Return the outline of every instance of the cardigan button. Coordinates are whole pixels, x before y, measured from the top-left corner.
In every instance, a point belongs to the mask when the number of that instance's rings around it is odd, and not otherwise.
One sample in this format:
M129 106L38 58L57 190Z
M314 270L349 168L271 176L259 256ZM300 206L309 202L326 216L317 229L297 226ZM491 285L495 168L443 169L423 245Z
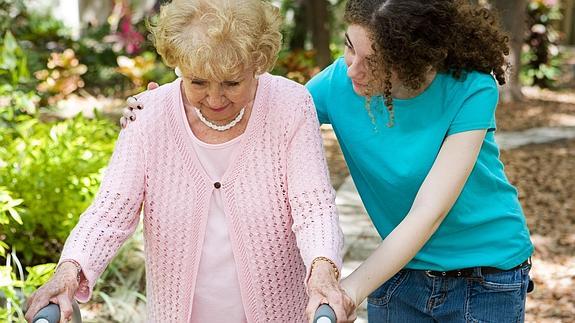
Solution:
M215 188L218 189L222 187L220 186L222 186L220 182L215 182L214 185Z

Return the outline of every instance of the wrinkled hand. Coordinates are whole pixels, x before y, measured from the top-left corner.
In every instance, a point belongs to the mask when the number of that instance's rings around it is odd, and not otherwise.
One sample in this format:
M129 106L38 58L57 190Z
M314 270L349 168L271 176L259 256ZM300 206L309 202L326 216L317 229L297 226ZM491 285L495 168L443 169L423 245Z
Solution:
M53 277L30 296L27 301L27 308L25 319L30 323L39 310L51 303L59 304L60 309L61 323L66 322L70 320L73 312L73 306L74 296L78 288L77 273L76 267L73 263L63 262L59 267Z
M120 124L122 128L126 128L129 121L136 121L136 114L134 113L134 109L140 110L144 108L143 103L138 101L136 97L132 96L127 99L128 106L122 110L122 116L120 120ZM158 83L150 82L147 86L147 90L153 90L159 87Z
M337 321L339 323L353 322L356 318L356 306L354 302L340 286L331 264L325 261L322 261L315 266L308 281L307 290L308 290L309 300L306 312L309 322L313 321L314 315L317 308L322 304L329 304L333 309L336 315Z

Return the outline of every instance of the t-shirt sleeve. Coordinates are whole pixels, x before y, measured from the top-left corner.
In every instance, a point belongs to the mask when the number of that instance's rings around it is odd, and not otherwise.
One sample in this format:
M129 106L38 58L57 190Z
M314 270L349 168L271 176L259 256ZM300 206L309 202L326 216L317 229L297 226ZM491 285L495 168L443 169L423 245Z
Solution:
M486 129L488 131L493 131L496 129L495 112L499 97L499 93L496 82L490 74L481 74L472 80L467 80L472 82L463 95L463 100L459 107L459 109L451 123L447 135L450 135L466 131Z
M334 63L313 77L306 85L307 88L311 94L314 102L317 114L320 124L331 124L328 113L329 91L331 80L332 71L334 67Z

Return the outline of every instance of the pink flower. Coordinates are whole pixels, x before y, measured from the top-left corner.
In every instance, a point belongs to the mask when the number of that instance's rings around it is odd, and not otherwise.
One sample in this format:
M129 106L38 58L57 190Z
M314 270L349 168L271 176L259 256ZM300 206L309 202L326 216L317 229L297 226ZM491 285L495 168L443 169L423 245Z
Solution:
M141 49L141 45L145 40L144 36L139 33L134 27L131 22L131 15L124 15L120 21L119 30L112 35L106 36L103 41L115 43L113 47L114 50L117 51L124 49L128 55L133 55L138 53Z
M135 29L131 23L131 16L125 16L122 20L120 24L120 28L119 35L122 40L123 40L125 48L127 53L131 55L136 53L140 50L140 46L145 40L143 36Z
M545 0L543 1L545 5L549 7L553 7L557 5L557 0Z

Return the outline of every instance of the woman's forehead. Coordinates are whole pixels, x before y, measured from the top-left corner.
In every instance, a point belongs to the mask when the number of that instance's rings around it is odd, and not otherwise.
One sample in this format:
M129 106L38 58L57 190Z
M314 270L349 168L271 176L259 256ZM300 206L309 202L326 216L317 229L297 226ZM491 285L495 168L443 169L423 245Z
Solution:
M207 73L205 69L190 69L182 68L182 76L186 78L203 80L213 82L236 81L243 79L248 75L252 75L253 70L249 68L241 69L237 71L231 71L228 73L222 73L222 75L218 77L210 73Z

